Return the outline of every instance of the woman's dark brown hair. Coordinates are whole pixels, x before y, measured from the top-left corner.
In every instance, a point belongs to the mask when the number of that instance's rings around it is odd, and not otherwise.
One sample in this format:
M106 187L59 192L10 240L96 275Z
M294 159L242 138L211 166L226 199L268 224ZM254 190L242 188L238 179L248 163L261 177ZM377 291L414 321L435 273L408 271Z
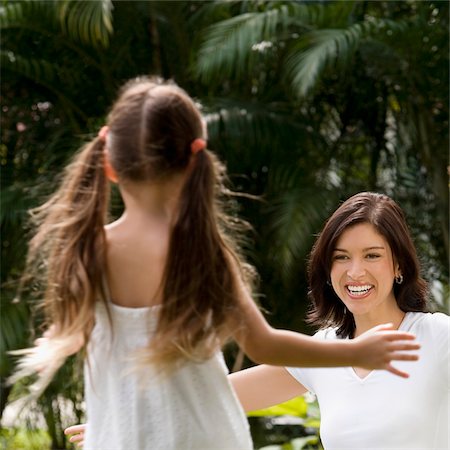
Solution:
M316 241L311 252L308 264L309 295L313 304L308 315L308 321L322 328L331 326L337 328L337 335L341 337L352 337L355 329L355 323L352 314L347 311L345 306L336 294L330 283L330 276L332 261L332 255L338 240L344 231L357 224L369 223L385 238L391 249L394 260L399 266L404 281L400 284L394 283L394 294L399 308L403 311L427 311L427 298L428 294L427 283L421 278L419 260L402 210L395 201L386 195L369 192L362 192L351 197L338 208L327 221Z

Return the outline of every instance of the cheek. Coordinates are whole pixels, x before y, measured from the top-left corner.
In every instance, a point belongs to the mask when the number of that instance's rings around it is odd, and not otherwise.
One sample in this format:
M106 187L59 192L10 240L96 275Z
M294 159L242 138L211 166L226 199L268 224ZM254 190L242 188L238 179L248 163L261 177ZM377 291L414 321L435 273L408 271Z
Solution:
M330 274L330 278L332 286L336 293L339 291L340 287L340 281L342 277L343 271L343 269L336 265L335 265L331 267Z
M390 263L386 263L375 268L374 272L378 277L379 278L386 279L390 279L394 280L395 273L394 271L394 267Z
M342 266L341 268L338 264L333 264L331 267L330 272L330 276L331 280L339 281L337 280L341 277L344 270Z

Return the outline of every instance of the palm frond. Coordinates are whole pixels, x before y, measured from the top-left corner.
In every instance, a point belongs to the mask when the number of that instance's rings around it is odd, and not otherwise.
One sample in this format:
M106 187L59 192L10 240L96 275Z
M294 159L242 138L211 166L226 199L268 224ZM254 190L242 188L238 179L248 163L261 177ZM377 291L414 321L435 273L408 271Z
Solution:
M18 183L18 182L6 188L1 190L0 203L0 223L3 227L6 225L13 227L17 227L22 224L27 214L28 209L34 206L35 199L32 193L32 189L24 183Z
M27 307L23 302L17 303L2 301L2 314L0 318L1 327L0 328L0 353L1 357L0 370L0 377L6 377L11 373L12 365L11 358L7 357L6 353L11 350L25 346L27 343L27 338L29 334L29 315Z
M73 40L94 46L108 47L109 39L113 31L112 20L113 0L84 1L80 0L62 0L55 2L51 2L39 0L29 0L16 3L10 3L0 9L0 29L17 28L23 27L42 32L54 31L59 29Z
M43 59L39 59L24 57L11 51L4 50L0 50L0 63L3 69L9 70L18 73L36 81L51 84L57 80L60 68L54 63Z
M106 47L109 45L109 38L113 31L112 20L112 15L113 5L112 0L80 1L68 0L58 1L58 17L64 33L76 40L90 45Z
M309 143L316 146L322 146L320 133L312 131L307 127L309 123L306 119L295 116L287 103L281 101L264 103L251 100L215 98L210 100L214 107L205 111L205 117L208 127L209 140L215 145L219 145L224 152L223 156L231 167L240 167L241 171L256 170L263 166L267 166L276 161L285 160L291 161L293 157L301 151L301 147ZM253 150L258 147L257 153Z
M196 70L197 74L206 82L210 81L215 75L230 77L235 72L237 76L245 74L252 63L253 57L268 46L272 46L305 30L317 27L327 26L331 23L344 26L347 24L349 15L353 9L354 1L336 2L331 5L298 3L298 1L286 1L282 2L254 2L249 5L258 11L245 12L233 17L219 22L211 26L206 30L200 50ZM199 11L198 15L217 14L223 7L223 1L221 5L209 5Z
M286 29L291 22L289 9L286 5L282 5L278 8L271 9L261 12L251 12L239 15L230 19L222 21L208 28L200 48L196 69L197 74L206 82L219 73L225 77L232 76L235 70L238 75L244 74L248 68L249 60L258 49L257 45L263 42L269 43L276 38L276 32L279 28Z
M304 186L304 177L298 169L284 167L274 174L274 178L279 178L271 181L278 184L278 193L273 194L270 198L266 212L266 226L267 240L271 243L268 253L269 263L277 268L282 279L286 282L296 279L299 266L304 267L306 257L311 247L314 233L319 229L329 212L326 206L334 201L333 195L325 191ZM285 185L285 189L280 189L280 181Z
M68 115L74 113L83 120L87 120L86 115L74 101L69 98L57 87L60 83L55 83L64 71L57 64L41 59L27 58L10 51L4 51L0 50L0 63L2 68L22 75L45 87L51 92L55 94L66 106Z
M47 25L55 21L56 17L54 10L48 7L48 2L38 1L24 1L11 3L7 3L0 8L0 29L5 29L22 27L27 24L41 26L43 21Z
M348 25L355 7L358 2L354 0L345 0L347 1L328 2L317 5L318 10L310 23L318 28L344 28ZM309 9L315 5L308 5Z
M287 57L285 70L295 92L301 97L307 95L319 81L325 69L330 68L342 69L348 64L364 40L370 38L375 39L379 37L381 33L391 33L404 31L407 26L407 22L403 21L394 22L389 20L373 18L365 22L355 23L344 29L325 29L315 30L305 33L294 44Z

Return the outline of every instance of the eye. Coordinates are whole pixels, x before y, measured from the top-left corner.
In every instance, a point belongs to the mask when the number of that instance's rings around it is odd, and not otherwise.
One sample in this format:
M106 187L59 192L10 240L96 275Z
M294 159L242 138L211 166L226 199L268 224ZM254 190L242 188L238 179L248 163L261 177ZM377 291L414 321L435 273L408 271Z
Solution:
M366 258L369 259L377 259L381 257L381 255L376 253L370 253L366 255Z
M348 258L348 256L343 254L337 254L333 256L333 260L347 260Z

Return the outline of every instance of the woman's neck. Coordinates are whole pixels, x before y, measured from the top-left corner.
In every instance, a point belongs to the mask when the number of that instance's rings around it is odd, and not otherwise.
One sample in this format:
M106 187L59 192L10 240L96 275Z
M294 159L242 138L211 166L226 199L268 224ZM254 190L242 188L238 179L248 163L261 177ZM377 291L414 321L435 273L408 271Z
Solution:
M355 331L354 337L358 336L377 325L388 323L392 323L395 330L399 328L405 316L405 312L403 311L395 304L395 306L387 309L376 314L368 314L354 317L356 326Z

